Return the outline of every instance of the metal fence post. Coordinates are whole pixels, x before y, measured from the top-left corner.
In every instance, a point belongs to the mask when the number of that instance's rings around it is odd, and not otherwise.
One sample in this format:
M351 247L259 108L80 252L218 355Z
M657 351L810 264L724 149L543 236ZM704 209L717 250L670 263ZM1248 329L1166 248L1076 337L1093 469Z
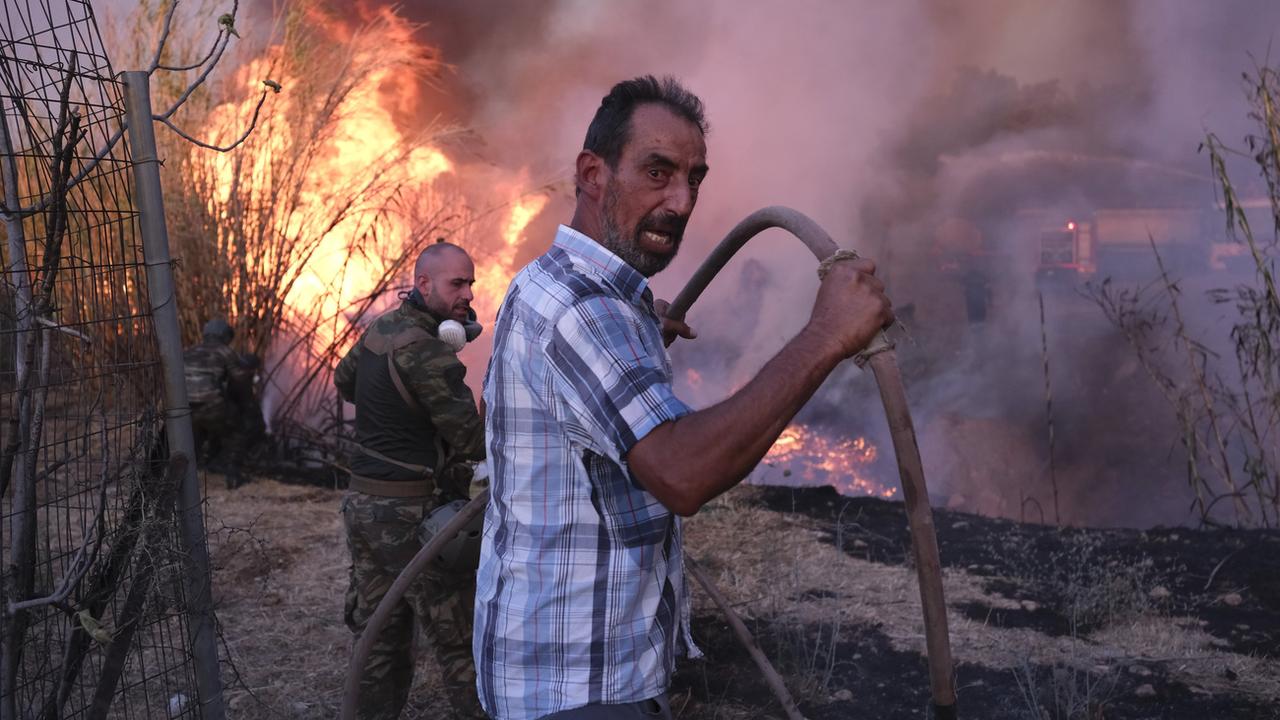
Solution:
M148 73L143 71L124 72L128 134L135 184L134 200L139 210L149 296L160 354L165 398L165 428L171 454L184 454L189 460L178 494L178 506L182 536L188 557L185 579L189 613L188 634L194 658L202 717L208 720L221 720L225 717L212 607L210 567L202 511L202 497L196 470L194 440L183 368L183 353L154 132Z

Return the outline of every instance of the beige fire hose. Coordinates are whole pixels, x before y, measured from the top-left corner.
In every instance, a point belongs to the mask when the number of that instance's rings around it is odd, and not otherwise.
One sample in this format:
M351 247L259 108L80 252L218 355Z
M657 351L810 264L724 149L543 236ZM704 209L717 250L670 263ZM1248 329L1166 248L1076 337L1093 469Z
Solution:
M789 720L805 720L784 682L781 676L772 665L759 646L754 637L723 594L714 584L692 556L685 555L685 567L688 572L703 588L728 619L731 629L760 671L771 691L780 703Z
M892 345L881 334L855 361L861 365L869 361L877 380L889 423L902 481L922 599L935 719L952 720L956 717L954 684L940 563L919 451ZM752 237L765 229L779 227L799 237L821 262L840 251L827 234L807 216L788 208L775 206L761 209L740 222L717 246L673 302L667 315L680 320L724 265ZM419 551L394 582L370 618L353 650L345 683L341 720L355 720L363 671L374 642L395 607L417 576L453 537L486 508L489 496L487 488L475 497ZM751 639L736 630L741 621L694 562L689 564L697 579L729 617L731 624L792 719L799 714L781 679Z
M940 560L925 480L915 433L893 347L882 332L855 360L860 366L870 364L880 390L897 459L909 524L922 604L934 715L939 720L953 720L956 716L956 697ZM668 316L679 321L721 269L748 240L766 229L777 227L788 231L800 239L823 265L836 253L851 254L840 250L827 233L810 218L790 208L773 206L756 211L733 228L703 263L670 306Z

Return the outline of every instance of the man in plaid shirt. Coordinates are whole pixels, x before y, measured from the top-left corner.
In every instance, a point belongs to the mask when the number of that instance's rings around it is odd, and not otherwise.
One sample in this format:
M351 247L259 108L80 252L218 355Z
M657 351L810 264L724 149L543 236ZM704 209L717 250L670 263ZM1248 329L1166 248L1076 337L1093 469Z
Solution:
M617 84L605 97L590 126L576 166L577 208L569 226L561 226L551 249L515 276L499 313L492 356L484 389L487 442L492 484L477 585L474 649L480 698L488 714L502 720L591 720L671 716L666 697L678 644L696 654L689 635L680 520L745 478L837 363L863 349L893 317L870 260L836 262L821 286L808 324L745 387L715 406L695 412L675 397L665 343L694 334L687 326L661 317L665 304L654 301L646 281L674 258L707 171L703 104L674 80L646 76Z

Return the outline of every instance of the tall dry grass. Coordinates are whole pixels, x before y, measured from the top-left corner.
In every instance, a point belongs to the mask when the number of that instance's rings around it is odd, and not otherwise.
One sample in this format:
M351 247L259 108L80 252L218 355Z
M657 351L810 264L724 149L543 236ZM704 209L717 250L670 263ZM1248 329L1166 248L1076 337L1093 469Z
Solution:
M1243 526L1280 527L1280 361L1280 296L1277 292L1275 263L1280 252L1277 237L1280 227L1280 71L1262 65L1243 77L1256 132L1245 137L1244 148L1233 148L1211 132L1201 146L1209 160L1228 236L1246 249L1253 277L1234 286L1214 289L1203 297L1187 297L1179 279L1170 274L1153 241L1160 273L1157 281L1143 288L1124 288L1106 281L1091 288L1093 298L1134 349L1145 371L1161 390L1178 422L1187 481L1195 493L1194 510L1205 523L1227 522ZM1257 168L1269 210L1268 227L1255 227L1235 181L1241 160ZM1230 312L1229 348L1216 348L1192 329L1187 313L1216 305Z
M328 431L340 419L338 402L330 388L330 370L354 340L366 318L387 306L407 280L410 264L425 245L464 226L471 216L456 197L432 188L430 165L448 163L438 149L455 131L429 120L410 130L399 124L394 135L372 128L377 144L361 136L362 120L386 83L428 83L443 70L439 60L398 39L415 28L386 13L353 28L331 15L322 2L289 3L265 26L246 29L237 67L184 108L183 125L203 141L220 146L233 143L251 123L255 129L234 151L219 153L195 147L173 133L158 133L166 163L162 173L172 252L176 260L183 337L194 344L208 318L224 317L236 328L235 348L263 358L259 390L270 399L267 409L275 426L309 427ZM253 99L265 80L281 86L259 113ZM155 22L156 13L144 6L134 23ZM216 9L205 4L193 15L211 17ZM175 56L190 53L174 47ZM160 87L157 95L176 90Z

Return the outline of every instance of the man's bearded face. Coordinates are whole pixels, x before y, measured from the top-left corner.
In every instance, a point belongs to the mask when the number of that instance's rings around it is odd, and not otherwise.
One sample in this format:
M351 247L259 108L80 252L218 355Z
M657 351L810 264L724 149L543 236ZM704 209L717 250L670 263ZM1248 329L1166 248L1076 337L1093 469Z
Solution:
M698 126L661 105L649 104L636 107L630 122L629 138L615 166L609 169L602 200L604 237L600 243L648 278L666 268L678 252L686 226L696 203L699 187L707 171L703 135Z
M443 253L432 261L426 275L417 277L415 285L423 297L423 301L427 308L438 317L457 320L461 322L467 320L474 299L473 288L475 281L474 265L465 251Z
M627 226L625 216L621 209L621 191L617 182L611 179L605 189L604 209L605 213L605 237L602 244L646 277L651 277L666 268L678 253L689 216L682 217L658 208Z

